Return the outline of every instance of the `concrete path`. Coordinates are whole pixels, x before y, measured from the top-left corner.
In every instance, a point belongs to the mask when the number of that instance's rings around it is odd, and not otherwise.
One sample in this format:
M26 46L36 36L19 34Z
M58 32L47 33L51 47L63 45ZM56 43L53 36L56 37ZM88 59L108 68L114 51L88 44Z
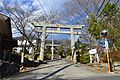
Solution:
M80 64L71 64L67 62L63 59L64 60L61 60L50 62L47 64L40 65L40 66L36 68L32 68L32 70L31 71L20 74L15 75L8 78L5 80L32 80L30 79L37 80L35 79L44 80L48 80L46 79L51 80L120 80L120 75L109 74L100 72L95 70L90 67Z

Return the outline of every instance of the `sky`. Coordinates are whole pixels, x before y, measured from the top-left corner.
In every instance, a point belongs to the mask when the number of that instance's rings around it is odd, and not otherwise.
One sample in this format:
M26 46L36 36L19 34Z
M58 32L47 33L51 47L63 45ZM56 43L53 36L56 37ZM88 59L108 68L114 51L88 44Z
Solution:
M61 10L62 11L64 6L65 5L63 4L67 2L71 0L39 0L42 4L43 5L46 12L50 10L51 9L57 9L59 12ZM71 35L61 34L54 34L54 38L57 39L71 39L70 36ZM40 8L41 8L40 4L39 4L38 0L33 0L33 5L37 7ZM75 41L76 41L79 36L75 36ZM67 24L65 23L69 23L65 21L61 21L61 22ZM50 36L46 39L51 39L51 34ZM39 6L40 7L38 7L38 6ZM42 9L42 11L43 11L43 10Z
M72 0L5 0L8 1L10 3L15 2L13 1L18 1L19 3L23 2L25 4L21 6L23 7L23 8L27 10L28 7L30 6L34 6L35 9L37 9L37 11L34 11L34 16L38 16L45 13L49 14L50 10L57 10L59 12L63 10L64 10L64 4ZM68 21L64 20L60 21L61 23L66 24L72 24L76 23L76 19L75 21L74 16L73 18L72 16L68 18ZM64 38L70 39L70 35L56 34L54 34L55 38L58 39L66 39ZM88 17L86 14L85 16L81 18L81 17L78 17L77 20L82 21L83 19L82 18L87 18ZM0 6L2 6L2 1L4 0L0 0ZM18 36L20 34L15 34L17 35L13 34L14 37ZM78 40L76 39L80 36L75 36L75 40ZM115 2L117 0L111 0L111 2ZM49 36L48 39L52 39L50 37L52 36ZM14 34L14 29L12 29L13 31ZM119 3L120 5L120 0ZM12 3L11 5L13 5ZM83 31L84 33L84 30Z
M34 11L34 16L38 16L45 13L49 14L50 10L57 10L59 12L63 10L64 10L64 4L72 0L18 0L17 0L19 3L23 2L24 1L24 5L21 6L25 9L27 9L29 6L28 5L34 6L35 9L37 9L37 11ZM59 22L66 24L72 24L76 23L76 19L75 21L73 17L69 17L68 20L68 21L63 20ZM70 35L64 35L62 34L60 35L57 34L55 35L56 39L60 39L65 38L70 39ZM86 18L87 16L86 14L85 16L81 18L81 17L78 17L77 20L82 21L83 19L82 18ZM10 3L15 2L13 1L17 1L16 0L5 0L8 1ZM2 6L2 1L4 0L0 0L0 6ZM115 0L110 0L113 1L117 1ZM15 35L13 34L13 36L17 36ZM14 34L14 29L13 32Z
M47 13L50 11L48 10L55 9L59 11L61 10L62 11L64 4L64 3L70 1L68 0L17 0L21 3L23 1L27 2L23 5L23 8L26 8L27 10L28 6L26 5L32 5L37 9L39 9L33 13L35 14L33 15L37 15L36 16L41 14L38 13L42 12L46 12ZM60 34L54 34L54 39L70 39L70 35ZM17 31L14 29L12 29L13 35L13 37L17 37L18 35L22 36L18 33L19 34L13 34ZM11 3L15 1L16 0L6 0L10 3ZM2 1L4 0L0 0L0 6L2 6ZM49 36L48 37L47 39L51 39L51 35ZM60 22L65 23L66 23L68 22L62 21ZM76 39L76 38L79 36L75 36L75 41ZM43 8L41 8L42 5Z

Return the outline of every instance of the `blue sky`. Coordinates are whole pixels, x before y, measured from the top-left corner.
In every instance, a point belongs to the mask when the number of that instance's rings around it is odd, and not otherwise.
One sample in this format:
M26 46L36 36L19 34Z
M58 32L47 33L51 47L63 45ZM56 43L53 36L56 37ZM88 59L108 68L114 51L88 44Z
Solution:
M57 9L58 11L63 10L64 6L64 3L69 1L71 0L40 0L40 1L44 7L44 8L46 12L50 10L51 9ZM57 39L70 39L70 35L60 34L54 34L54 38ZM40 7L40 3L39 5L38 0L33 0L33 5L38 6ZM60 21L63 23L69 23L65 21L64 21ZM51 35L47 38L50 39L51 39ZM76 38L79 36L75 36ZM76 40L76 39L75 38L75 40Z
M63 10L66 14L67 16L67 11L68 11L69 14L69 12L70 11L66 10L65 11L64 6L65 8L64 3L71 1L72 0L5 0L8 1L10 3L15 2L13 1L18 1L19 3L23 3L22 2L26 4L22 5L24 9L25 8L26 9L30 6L34 6L34 8L39 9L33 13L35 14L33 15L37 15L35 16L40 15L40 13L44 14L46 12L48 15L49 13L49 11L53 9L58 11L59 12ZM65 19L63 19L59 22L66 24L70 24L70 25L78 23L76 22L81 22L79 23L83 24L82 21L85 20L85 19L87 15L83 12L84 16L83 14L83 17L82 17L78 15L75 16L76 19L73 18L75 17L70 16L72 17L68 17ZM64 35L62 34L58 35L59 34L55 35L56 39L60 39L65 38L70 39L70 35ZM2 1L4 0L0 0L0 6L2 6ZM117 0L110 0L114 2ZM119 3L120 5L120 0ZM42 5L42 9L41 7Z
M17 0L19 2L20 3L24 1L25 4L22 6L25 8L29 7L26 5L32 5L36 8L39 10L35 12L34 11L35 15L40 13L37 12L43 12L43 14L45 9L46 13L50 12L48 11L52 9L56 9L58 12L63 10L64 8L64 3L70 1L70 0ZM70 35L56 34L55 37L57 39L66 39L64 38L70 39ZM75 21L71 18L69 18L69 22L67 21L63 21L62 19L61 23L69 24L74 22ZM10 3L14 3L12 2L17 1L15 0L5 0L9 2ZM2 0L0 0L0 6L2 6L2 2L1 4ZM40 4L41 3L42 7L43 5L44 11L41 7ZM13 36L18 36L19 34L14 35L13 33ZM50 39L50 36L47 38Z
M22 6L25 8L29 7L26 5L33 5L34 7L38 9L39 10L33 13L38 14L40 13L38 12L43 12L43 14L45 9L46 12L49 12L49 10L54 9L58 10L59 11L63 9L64 3L69 1L70 0L16 0L19 2L20 3L24 2L25 4ZM70 35L56 34L55 37L56 39L60 38L58 39L62 39L65 38L70 39ZM7 3L14 3L12 2L17 1L15 0L5 0L9 2ZM44 9L44 10L42 9L41 10L40 2L41 4L42 5ZM2 6L2 0L0 0L0 6ZM17 36L21 34L15 34L17 35L13 34L13 36ZM67 23L65 21L61 21L63 23ZM13 33L15 33L15 31L13 28ZM51 36L49 36L48 38L49 40Z

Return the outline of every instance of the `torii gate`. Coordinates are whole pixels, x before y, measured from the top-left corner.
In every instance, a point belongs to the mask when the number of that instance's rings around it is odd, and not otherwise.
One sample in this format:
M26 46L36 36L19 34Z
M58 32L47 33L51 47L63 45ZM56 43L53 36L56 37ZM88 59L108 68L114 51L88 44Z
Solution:
M47 33L62 34L70 34L71 36L71 46L72 54L73 58L70 59L74 62L76 62L76 53L74 53L74 50L75 46L74 48L75 43L74 38L74 33L75 35L79 35L82 33L80 32L75 32L74 29L82 29L84 25L68 25L54 24L49 24L43 23L33 22L32 25L33 23L34 27L36 27L35 31L38 32L42 32L41 45L40 49L40 53L39 60L43 61L44 59L44 55L45 41L46 31ZM63 31L60 29L71 29L68 31ZM52 30L49 29L48 31L48 28L54 28L55 30L52 29ZM39 28L41 29L38 29Z

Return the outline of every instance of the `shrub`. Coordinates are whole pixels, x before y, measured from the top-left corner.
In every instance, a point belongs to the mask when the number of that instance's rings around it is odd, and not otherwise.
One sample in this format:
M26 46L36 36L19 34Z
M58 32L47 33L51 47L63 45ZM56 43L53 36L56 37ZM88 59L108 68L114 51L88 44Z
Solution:
M110 58L111 58L113 62L120 62L120 51L113 51L111 52L110 53Z

